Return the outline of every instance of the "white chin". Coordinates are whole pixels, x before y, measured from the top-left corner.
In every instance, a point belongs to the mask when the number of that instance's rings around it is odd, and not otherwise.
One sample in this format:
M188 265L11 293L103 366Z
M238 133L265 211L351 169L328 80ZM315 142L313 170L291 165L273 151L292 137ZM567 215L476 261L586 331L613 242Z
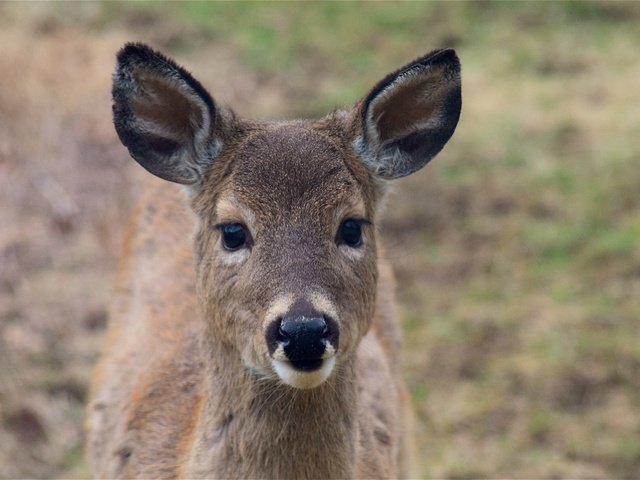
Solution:
M312 371L301 371L294 368L289 362L273 359L271 359L274 370L282 381L289 386L300 389L312 389L322 384L331 374L335 365L335 355L324 360L322 365L319 369Z

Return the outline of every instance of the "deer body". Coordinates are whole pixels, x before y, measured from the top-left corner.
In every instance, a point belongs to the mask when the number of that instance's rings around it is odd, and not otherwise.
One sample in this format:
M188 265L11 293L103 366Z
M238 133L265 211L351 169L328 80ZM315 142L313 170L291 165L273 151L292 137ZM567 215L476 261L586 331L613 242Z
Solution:
M452 51L435 52L386 78L352 111L337 112L320 120L268 123L239 120L228 110L219 109L200 84L174 63L142 45L128 45L120 54L114 81L114 120L121 139L139 163L155 175L188 187L150 181L132 218L122 256L106 351L94 375L88 419L90 462L97 477L119 478L388 478L409 475L408 403L397 365L400 336L395 312L391 269L379 259L375 227L385 179L403 176L421 167L441 149L453 132L460 112L458 62ZM398 108L405 110L404 117L394 120Z

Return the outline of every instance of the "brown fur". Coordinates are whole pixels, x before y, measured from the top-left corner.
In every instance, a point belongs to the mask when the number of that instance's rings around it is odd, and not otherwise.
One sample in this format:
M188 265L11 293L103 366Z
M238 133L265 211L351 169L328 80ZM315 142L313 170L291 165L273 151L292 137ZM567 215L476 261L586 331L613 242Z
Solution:
M159 69L168 68L170 81L153 87L171 97L163 103L200 113L202 122L184 127L178 136L199 138L197 147L171 141L141 138L151 127L138 128L140 120L127 110L128 96L140 90L126 85L115 93L118 132L138 162L162 178L192 184L189 195L174 186L149 179L125 241L105 354L94 375L88 417L90 462L97 476L110 478L392 478L410 475L409 399L398 372L399 328L395 310L393 275L376 244L379 205L385 188L352 147L356 138L366 136L366 103L348 113L338 112L318 121L267 123L238 121L231 112L215 109L213 122L206 117L213 104L209 96L189 104L202 87L163 57L136 50L135 69L122 75L135 83L136 68L152 68L155 83ZM273 371L265 339L265 320L269 307L278 298L310 299L319 292L336 319L340 336L335 369L320 386L306 390L285 385ZM254 239L250 249L231 254L222 248L218 223L243 223ZM345 218L367 218L361 247L336 246L336 232ZM144 106L144 95L137 93L132 103L153 109L154 123L166 115L169 128L176 119L155 104ZM398 92L399 105L404 105L416 87L412 76L408 93ZM208 166L194 149L217 153ZM212 141L197 129L213 124ZM393 103L393 89L384 91L386 104ZM145 156L147 148L163 147ZM429 116L436 107L425 108Z

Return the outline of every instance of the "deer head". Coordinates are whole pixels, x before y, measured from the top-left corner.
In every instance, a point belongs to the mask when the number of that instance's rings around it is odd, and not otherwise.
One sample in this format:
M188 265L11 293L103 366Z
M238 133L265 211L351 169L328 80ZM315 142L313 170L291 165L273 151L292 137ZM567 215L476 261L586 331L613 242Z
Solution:
M253 376L270 378L304 390L318 386L349 361L370 326L374 312L377 275L376 229L378 207L386 182L413 173L427 164L444 146L457 126L461 105L459 62L453 50L437 50L386 76L351 110L337 111L317 121L257 122L238 119L231 110L218 106L204 88L189 73L164 56L141 44L128 44L119 54L113 85L113 108L116 131L134 159L152 174L169 181L185 185L198 221L195 243L198 297L211 349L236 357Z

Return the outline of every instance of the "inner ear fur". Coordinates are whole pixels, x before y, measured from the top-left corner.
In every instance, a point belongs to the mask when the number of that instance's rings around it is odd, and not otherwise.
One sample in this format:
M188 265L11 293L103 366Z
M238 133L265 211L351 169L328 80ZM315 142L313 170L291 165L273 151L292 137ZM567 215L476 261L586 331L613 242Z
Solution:
M213 100L206 90L184 69L163 55L142 44L127 44L118 54L112 89L114 124L120 139L135 160L151 173L166 180L189 185L197 184L221 148L221 142L214 132L219 120Z
M396 178L408 175L425 166L445 145L455 130L460 115L461 99L460 64L454 50L449 49L432 52L389 75L375 86L360 104L357 120L360 124L357 129L360 133L355 139L354 147L367 167L375 174L384 178Z
M149 129L154 129L159 132L163 131L167 137L172 137L185 143L189 141L195 132L201 131L206 125L203 111L197 99L182 91L179 85L172 85L165 79L141 73L136 78L145 94L131 98L131 109L134 116L142 123L146 123Z

